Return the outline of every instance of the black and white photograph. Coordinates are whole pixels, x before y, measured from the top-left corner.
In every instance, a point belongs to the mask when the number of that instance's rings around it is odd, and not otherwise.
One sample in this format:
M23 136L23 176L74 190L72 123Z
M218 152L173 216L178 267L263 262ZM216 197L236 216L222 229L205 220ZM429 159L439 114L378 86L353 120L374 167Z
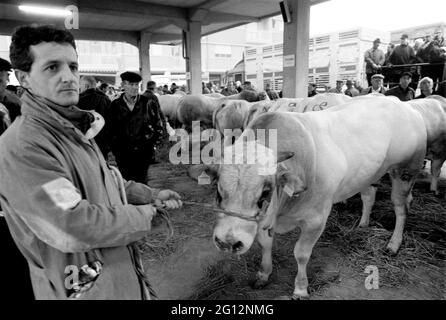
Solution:
M433 0L93 0L0 0L0 214L2 302L31 302L35 300L146 300L160 311L157 319L289 319L288 313L307 300L446 300L446 0Z

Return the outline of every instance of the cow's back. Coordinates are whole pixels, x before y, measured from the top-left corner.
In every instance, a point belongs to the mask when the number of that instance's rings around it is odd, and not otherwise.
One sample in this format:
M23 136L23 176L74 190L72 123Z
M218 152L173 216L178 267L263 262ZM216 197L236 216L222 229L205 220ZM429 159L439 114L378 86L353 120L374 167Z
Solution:
M188 128L191 128L192 122L195 121L200 121L202 126L208 128L212 127L212 121L213 113L218 104L219 99L206 96L202 95L189 95L181 97L179 101L177 113L178 120Z
M170 120L174 122L177 121L177 110L179 102L182 96L180 95L160 95L158 98L160 105L160 107L164 115Z
M422 159L426 151L426 132L421 115L401 102L392 100L382 97L377 97L373 99L363 99L359 101L353 101L321 112L301 114L296 115L309 127L315 140L316 145L321 148L317 153L326 155L326 159L318 159L319 165L327 175L336 170L342 173L342 182L336 196L338 201L348 198L377 180L391 168L395 166L406 165L417 159ZM341 167L335 167L338 160ZM330 159L334 160L330 165Z

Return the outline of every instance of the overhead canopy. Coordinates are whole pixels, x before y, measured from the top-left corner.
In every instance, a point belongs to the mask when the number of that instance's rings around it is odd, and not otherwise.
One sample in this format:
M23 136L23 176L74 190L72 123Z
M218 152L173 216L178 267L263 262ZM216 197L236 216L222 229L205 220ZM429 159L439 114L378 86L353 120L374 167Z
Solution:
M47 6L55 6L63 8L69 5L75 5L79 11L79 30L71 30L77 39L87 40L124 41L136 45L141 32L147 32L151 34L150 43L169 44L178 44L182 39L182 30L186 30L188 21L202 21L201 34L203 36L280 14L280 0L141 0L93 0L1 0L0 5L0 34L10 35L15 27L21 25L29 23L49 23L63 26L65 18L42 16L22 12L18 8L18 4L27 4ZM311 0L312 4L320 3L328 0Z

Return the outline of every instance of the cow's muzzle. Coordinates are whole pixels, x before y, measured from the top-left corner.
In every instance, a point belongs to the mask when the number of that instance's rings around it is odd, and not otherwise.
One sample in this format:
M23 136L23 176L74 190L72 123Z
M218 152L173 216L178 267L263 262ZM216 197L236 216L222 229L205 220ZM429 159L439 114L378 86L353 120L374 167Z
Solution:
M222 251L225 251L237 254L241 251L244 247L243 243L232 238L230 238L225 241L222 240L215 236L214 241L218 249Z

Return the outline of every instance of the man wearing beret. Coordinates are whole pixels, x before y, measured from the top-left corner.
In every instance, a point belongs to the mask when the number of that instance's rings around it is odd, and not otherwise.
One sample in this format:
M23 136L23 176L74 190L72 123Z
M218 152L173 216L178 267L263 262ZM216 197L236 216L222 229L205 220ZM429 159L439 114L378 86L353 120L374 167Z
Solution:
M383 85L384 76L380 74L376 74L371 77L371 79L372 85L368 88L363 91L362 94L365 95L373 93L376 93L385 94L386 90Z
M385 62L385 55L383 51L379 49L379 46L381 42L379 38L376 38L373 43L373 47L365 52L365 57L364 57L366 64L366 73L367 77L368 85L371 86L371 77L375 74L379 73L381 69Z
M406 101L413 100L415 97L415 90L413 89L409 86L412 80L412 74L409 72L403 72L400 77L400 81L398 86L392 88L385 93L386 96L395 96L401 100L402 101Z
M150 107L150 101L148 97L138 93L139 85L142 79L139 74L132 72L125 72L121 74L122 86L124 90L123 94L112 102L106 120L109 126L109 134L111 150L116 159L117 164L123 176L127 180L131 180L143 183L147 183L147 173L151 160L153 157L154 147L160 144L165 136L165 126L157 111Z

